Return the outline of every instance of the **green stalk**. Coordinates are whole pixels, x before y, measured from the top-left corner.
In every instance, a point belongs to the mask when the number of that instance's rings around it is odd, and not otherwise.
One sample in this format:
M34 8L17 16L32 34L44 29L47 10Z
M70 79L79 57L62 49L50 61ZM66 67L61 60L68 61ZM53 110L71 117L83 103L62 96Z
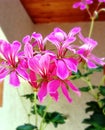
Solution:
M38 130L45 130L43 129L47 127L44 127L44 122L47 111L51 103L51 99L49 98L48 97L49 100L45 110L44 113L43 117L40 124L40 129Z
M35 126L38 126L38 119L37 106L37 95L35 91L34 94L34 103L35 115L36 115L35 118Z
M104 74L99 85L99 87L103 85L104 85L105 80L105 76Z
M89 31L89 39L91 37L93 30L95 20L95 16L92 15L90 11L88 5L86 9L87 10L87 14L88 13L90 17L91 23Z
M89 33L89 39L92 35L93 29L94 28L94 24L95 20L94 17L91 17L91 23Z
M81 79L87 83L91 91L92 96L97 100L98 99L97 94L96 94L90 81L90 80L82 77Z

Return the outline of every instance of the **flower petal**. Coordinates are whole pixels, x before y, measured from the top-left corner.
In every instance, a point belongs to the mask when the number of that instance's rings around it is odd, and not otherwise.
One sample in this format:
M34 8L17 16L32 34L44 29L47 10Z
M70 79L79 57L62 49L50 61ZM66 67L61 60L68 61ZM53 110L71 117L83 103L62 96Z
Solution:
M58 101L59 95L57 91L54 93L50 93L50 96L56 101Z
M93 62L89 60L87 62L88 67L91 68L97 68L96 64Z
M18 54L17 53L21 48L21 43L19 41L15 41L11 44L12 50L12 54L14 51L14 54Z
M56 93L57 90L60 85L60 81L58 80L53 80L49 82L47 86L49 94L50 93Z
M23 39L22 42L25 43L30 43L31 38L30 35L26 35Z
M67 48L70 44L74 42L76 39L75 37L69 37L71 38L67 38L64 42L62 46L63 48Z
M86 4L81 3L80 8L80 10L85 10L87 6L86 5Z
M89 52L87 51L84 50L86 49L81 49L76 52L76 53L80 55L87 63L88 59L87 57Z
M42 69L45 74L49 71L50 60L50 57L47 53L42 56L41 57L39 61L41 71Z
M80 45L80 49L82 49L87 50L91 52L97 45L98 44L97 41L94 40L90 38L84 38L84 37L80 32L79 37L82 41L83 42L85 43L81 46Z
M96 55L91 54L91 60L93 60L96 64L101 65L105 65L105 58L101 58L94 56Z
M9 71L4 68L0 67L0 80L2 80L8 75Z
M37 88L38 88L36 75L35 72L34 72L30 70L30 74L29 75L30 79L29 83L30 83L32 87Z
M43 41L43 38L41 34L39 33L34 32L31 37L31 38L35 39L34 45L35 44L37 44L40 50L44 50L44 46L46 42L46 37Z
M53 37L55 36L48 35L48 41L49 41L56 46L57 49L60 49L60 47L59 40L58 42L56 38Z
M74 92L79 96L81 95L81 94L78 88L74 85L68 80L66 80L66 82L68 85L72 90Z
M39 33L33 32L31 38L34 38L37 42L37 44L42 44L42 40L43 38L41 34Z
M29 80L29 74L28 74L26 69L23 68L18 66L18 68L16 68L16 72L25 79L28 80Z
M73 8L78 8L80 6L80 2L75 2L77 3L73 4Z
M76 60L72 58L65 58L63 59L66 64L69 70L70 69L72 71L77 72L77 60Z
M10 62L11 55L12 51L11 48L11 44L7 42L3 41L0 46L0 52L3 57ZM6 52L6 53L5 54L5 52Z
M54 35L56 39L60 42L64 41L64 40L67 36L67 35L64 31L57 27L58 28L54 28Z
M16 73L16 71L12 71L14 72L11 72L10 77L10 84L17 87L18 86L20 85L20 82L18 77Z
M85 41L87 45L87 49L89 49L91 51L96 47L98 43L96 43L98 42L90 38L85 38Z
M39 71L39 63L38 65L39 62L37 58L35 57L31 58L28 60L28 62L29 68L33 71L38 73Z
M75 27L69 32L68 37L73 37L81 31L81 28L79 27Z
M57 27L58 28L54 28L54 31L47 36L48 40L58 48L56 49L60 49L60 44L64 42L64 41L67 37L67 35L64 31Z
M31 58L33 55L33 48L31 44L27 43L26 43L24 47L24 53L26 57Z
M72 102L72 98L70 97L67 89L65 84L62 82L61 84L61 88L63 93L67 100L71 103Z
M58 60L57 63L57 75L60 79L64 80L65 79L69 76L69 72L66 65L63 60Z
M105 0L97 0L100 2L105 2Z
M47 94L47 82L42 82L41 86L38 92L38 98L41 103L45 98Z

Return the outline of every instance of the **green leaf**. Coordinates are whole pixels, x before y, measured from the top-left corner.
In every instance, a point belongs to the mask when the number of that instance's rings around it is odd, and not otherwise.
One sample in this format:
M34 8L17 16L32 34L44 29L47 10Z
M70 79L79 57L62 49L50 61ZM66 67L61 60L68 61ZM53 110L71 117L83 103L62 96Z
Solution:
M88 72L83 74L82 77L86 77L94 72L92 70Z
M47 106L41 105L37 105L39 104L36 105L37 109L37 112L42 118L45 111L46 107ZM33 105L32 108L31 113L33 114L37 113L35 111L35 107Z
M100 86L99 91L100 89L100 93L104 96L105 96L105 86Z
M88 68L88 71L93 72L99 72L103 70L103 66L99 66L96 68L92 69Z
M90 88L87 86L88 87L83 87L79 88L80 91L85 92L89 92Z
M18 130L32 130L37 129L37 127L31 124L26 124L19 126L15 129Z
M91 120L92 121L89 117L89 119L85 119L81 122L87 124L91 124Z
M95 130L104 130L105 128L105 115L104 115L101 113L94 113L89 117L91 118L85 119L84 118L83 123L88 124L90 124L91 128L95 128ZM88 130L87 128L86 130Z
M37 110L38 114L42 117L44 114L46 107L47 106L41 105L37 105Z
M50 123L51 122L56 128L58 125L59 124L64 124L66 119L68 118L62 114L57 112L54 112L50 113L52 112L47 112L45 117L45 121L46 123Z
M98 102L101 108L105 106L105 98L101 99L98 101Z
M73 72L72 71L72 76L74 76L70 78L73 80L81 78L81 73L78 69L77 73Z
M103 110L104 109L99 107L97 102L93 101L89 101L91 102L85 103L89 106L86 108L86 112L88 112L92 111L92 115L88 118L83 120L83 123L88 124L89 124L91 125L84 130L105 130L105 116L103 112L102 113Z
M97 105L97 102L93 101L88 102L86 103L88 107L85 109L86 113L91 111L92 113L92 111L95 112L101 112L101 108L100 110L98 103Z
M82 77L86 77L94 73L95 72L99 72L103 70L103 67L101 66L96 67L98 68L93 69L87 68L87 72L83 74L82 73Z
M31 94L27 94L22 96L22 97L26 97L24 98L31 100L29 101L34 102L34 94L32 92Z
M67 119L66 116L65 116L62 114L58 112L46 112L44 119L44 123L45 121L47 124L51 123L56 127L60 124L64 124L66 119ZM39 116L43 118L46 108L46 106L42 105L38 105L37 103L37 112ZM35 109L33 105L31 113L34 114L35 114Z
M94 73L95 72L99 72L103 70L103 67L101 66L96 67L98 68L93 69L85 68L87 72L82 74L79 69L77 72L78 73L72 72L72 76L71 79L73 80L78 79L82 77L86 77Z
M90 125L86 128L84 129L87 130L105 130L105 112L104 114L105 109L104 111L105 105L105 99L103 98L104 99L100 99L97 103L96 101L92 101L85 103L87 104L87 108L85 109L87 113L88 112L92 112L92 113L89 118L84 119L83 122L83 123L88 124Z
M95 113L91 116L92 122L92 123L95 127L99 127L102 128L100 127L105 128L105 115L104 115L101 113Z
M100 130L98 129L93 126L88 126L90 127L85 128L85 130Z

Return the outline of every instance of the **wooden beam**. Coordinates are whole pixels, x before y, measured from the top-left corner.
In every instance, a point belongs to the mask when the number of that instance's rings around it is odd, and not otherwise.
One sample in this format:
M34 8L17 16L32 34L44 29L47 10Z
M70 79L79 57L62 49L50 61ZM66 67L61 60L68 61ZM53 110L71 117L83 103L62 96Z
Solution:
M75 9L72 8L74 7L72 7L75 2L74 0L63 0L65 1L61 0L20 0L25 9L34 23L42 23L59 22L70 22L85 21L89 21L90 19L88 14L86 10L81 11L79 8ZM89 8L92 14L93 14L93 12L97 7L98 1L96 0L94 0L94 4L89 5L90 8ZM100 21L105 21L105 12L101 12L98 19ZM104 9L105 7L105 3L102 3L101 5Z
M3 94L3 82L4 81L0 82L0 108L2 106Z

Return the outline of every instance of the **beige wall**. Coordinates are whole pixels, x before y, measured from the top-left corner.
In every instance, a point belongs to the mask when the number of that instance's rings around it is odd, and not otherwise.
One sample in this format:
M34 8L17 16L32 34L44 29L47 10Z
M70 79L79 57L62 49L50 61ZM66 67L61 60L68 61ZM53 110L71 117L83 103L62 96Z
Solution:
M21 41L23 36L27 35L32 33L34 29L34 26L32 22L21 4L19 0L0 0L0 39L4 39L9 41L12 42L13 40L17 40ZM17 90L9 85L8 80L6 80L4 84L3 101L3 105L0 109L0 130L15 130L16 127L22 123L27 122L27 118L24 110L19 98L17 94ZM23 89L22 92L26 92L26 86L24 91ZM29 92L29 89L28 90Z
M19 0L0 0L0 26L5 34L9 41L12 42L12 41L18 39L16 40L21 40L23 36L33 32L33 26L32 22L24 9Z
M42 33L44 37L45 36L52 31L54 27L59 27L67 32L72 28L75 26L81 26L83 31L83 34L87 36L88 35L89 27L89 23L63 23L61 24L57 23L47 24L43 24L33 25L30 19L23 8L18 0L0 0L0 26L2 30L1 32L0 34L0 38L6 39L5 38L2 34L2 31L3 31L9 41L17 40L21 41L22 37L27 34L31 34L34 31ZM27 118L24 110L17 93L17 89L12 87L8 83L8 77L5 81L4 88L3 105L1 109L0 107L0 130L15 130L16 126L20 125L27 122ZM74 99L72 104L69 104L61 94L60 99L58 103L53 102L50 110L58 110L69 116L68 117L66 124L64 125L59 126L56 130L84 130L85 125L81 123L83 118L86 116L84 110L85 106L85 102L89 100L91 98L88 94L84 95L84 94L79 98L73 93L71 93L72 98ZM105 27L105 22L97 22L95 26L94 33L93 37L99 42L99 47L96 48L95 52L97 55L104 56L105 54L105 30L102 28ZM21 94L31 92L31 90L26 83L22 83L21 87L19 89ZM96 75L98 76L92 81L95 81L95 84L99 82L98 78L99 80L100 75ZM74 83L77 85L78 86L84 85L79 81ZM48 129L54 130L54 128L51 124L46 130L50 130ZM28 112L29 111L29 107L27 107Z

